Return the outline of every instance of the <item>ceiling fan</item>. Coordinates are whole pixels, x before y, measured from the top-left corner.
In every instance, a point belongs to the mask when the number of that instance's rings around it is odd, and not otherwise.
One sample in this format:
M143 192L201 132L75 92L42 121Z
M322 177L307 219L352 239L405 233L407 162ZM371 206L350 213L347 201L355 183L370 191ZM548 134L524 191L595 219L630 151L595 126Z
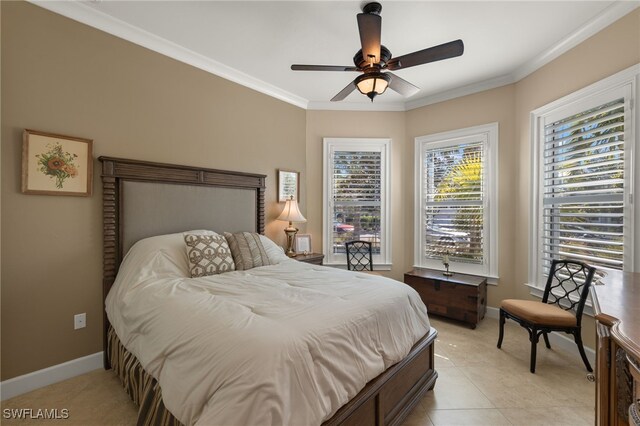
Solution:
M362 48L355 55L353 59L355 66L305 65L293 64L290 69L297 71L351 71L363 73L330 100L333 101L341 101L357 88L363 94L369 97L373 103L374 97L385 92L387 86L406 97L411 96L418 92L419 88L394 74L385 70L398 70L455 57L463 55L464 49L463 40L457 40L404 55L394 58L389 50L381 44L381 16L382 4L375 2L370 2L363 7L363 13L358 14L357 18Z

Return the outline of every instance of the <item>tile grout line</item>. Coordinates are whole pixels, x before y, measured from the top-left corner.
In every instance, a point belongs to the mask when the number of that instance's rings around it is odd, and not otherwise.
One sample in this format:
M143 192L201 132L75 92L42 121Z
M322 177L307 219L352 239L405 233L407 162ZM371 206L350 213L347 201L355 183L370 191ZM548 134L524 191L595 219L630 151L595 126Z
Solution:
M479 393L489 401L493 408L446 408L442 409L432 408L430 411L425 404L427 410L426 414L430 422L435 426L438 426L433 420L429 413L451 411L461 411L468 410L472 411L479 410L489 410L493 409L497 411L507 424L513 425L521 423L514 423L505 413L506 410L514 410L529 409L526 407L500 407L493 400L488 393L484 392L478 385L474 379L466 369L477 367L476 365L465 365L465 361L462 365L457 364L455 360L446 352L446 345L439 355L454 367L440 367L449 369L461 375L466 379L479 391ZM574 401L567 404L553 405L544 407L551 408L580 410L590 406ZM560 351L553 351L559 354L565 353L562 350ZM446 339L442 340L441 344L445 344ZM567 367L573 365L572 363L567 363ZM489 333L485 333L487 338ZM520 361L516 357L516 361Z
M497 408L493 407L495 408L468 408L446 409L441 409L431 410L434 411L472 411L489 410L498 411L503 418L507 421L509 425L515 426L515 424L503 413L502 413L501 409ZM429 420L433 426L439 426L435 423L427 413L427 416Z

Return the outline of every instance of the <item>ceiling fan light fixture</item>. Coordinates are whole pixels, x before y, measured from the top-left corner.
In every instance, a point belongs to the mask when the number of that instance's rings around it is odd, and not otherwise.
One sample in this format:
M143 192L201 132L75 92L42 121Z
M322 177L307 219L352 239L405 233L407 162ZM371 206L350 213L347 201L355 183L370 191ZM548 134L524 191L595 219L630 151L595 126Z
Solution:
M390 82L390 77L382 73L377 72L373 73L364 74L358 77L355 82L356 86L360 92L370 98L372 102L375 97L385 92Z
M297 71L339 71L360 72L364 74L352 81L330 100L334 102L343 100L357 89L373 101L376 96L385 92L387 87L405 97L410 97L420 92L419 88L390 72L382 73L381 70L394 71L461 56L464 51L464 43L460 39L393 58L391 53L381 42L381 29L382 21L381 14L382 6L377 2L369 2L362 7L363 13L356 14L361 45L361 49L357 51L353 58L354 66L316 65L309 65L293 64L290 69Z

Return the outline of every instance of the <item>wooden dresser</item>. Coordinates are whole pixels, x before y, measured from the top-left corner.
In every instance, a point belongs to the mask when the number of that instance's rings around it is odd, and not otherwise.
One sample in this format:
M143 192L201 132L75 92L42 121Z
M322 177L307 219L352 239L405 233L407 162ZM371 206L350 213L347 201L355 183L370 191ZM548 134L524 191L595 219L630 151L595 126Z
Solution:
M597 339L596 358L596 424L604 426L630 425L629 412L632 404L636 404L633 408L636 413L640 411L640 343L640 273L626 273L614 271L607 274L600 285L592 285L591 291L595 314Z
M416 268L404 274L404 281L418 292L426 306L429 313L465 322L474 329L486 312L487 281L485 277L456 273L449 277L443 275L442 271L420 268Z

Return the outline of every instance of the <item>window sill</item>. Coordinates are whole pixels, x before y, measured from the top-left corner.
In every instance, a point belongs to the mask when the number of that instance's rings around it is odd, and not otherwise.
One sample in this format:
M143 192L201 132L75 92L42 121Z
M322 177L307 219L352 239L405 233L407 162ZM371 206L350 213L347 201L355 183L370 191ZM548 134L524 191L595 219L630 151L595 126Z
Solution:
M525 283L525 286L528 286L530 289L530 294L540 299L542 299L544 292L544 288L541 288L533 284ZM590 299L587 298L583 312L586 316L594 317L594 313L592 304ZM574 300L574 298L571 299Z
M390 271L392 267L392 264L374 264L373 266L373 270L376 271ZM347 265L343 263L328 263L324 262L322 266L327 266L334 267L334 268L347 270Z

